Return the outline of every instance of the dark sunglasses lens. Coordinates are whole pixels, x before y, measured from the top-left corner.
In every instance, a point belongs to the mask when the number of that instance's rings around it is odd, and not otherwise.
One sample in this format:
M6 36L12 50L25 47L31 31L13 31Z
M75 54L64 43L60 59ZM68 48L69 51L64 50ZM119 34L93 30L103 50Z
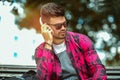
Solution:
M62 28L63 25L65 28L66 28L68 24L67 20L66 22L59 24L52 25L55 26L56 29L58 30Z
M68 23L69 22L65 22L64 24L63 22L64 27L67 27Z
M62 24L59 24L55 26L57 30L62 28Z

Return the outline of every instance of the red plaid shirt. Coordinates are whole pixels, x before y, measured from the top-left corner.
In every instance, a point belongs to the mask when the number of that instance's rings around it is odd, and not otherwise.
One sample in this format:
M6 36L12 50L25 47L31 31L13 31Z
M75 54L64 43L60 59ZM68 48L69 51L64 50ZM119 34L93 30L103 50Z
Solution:
M107 76L106 75L106 70L104 66L101 62L98 55L97 54L96 50L94 48L91 40L86 36L85 35L72 32L67 31L67 35L65 41L67 52L70 59L72 63L72 64L76 71L79 78L79 80L106 80ZM53 50L51 51L44 48L44 44L46 43L42 43L41 45L36 48L35 57L36 62L37 66L37 76L39 79L40 80L62 80L60 79L62 71L61 69L61 66L59 60L55 54Z

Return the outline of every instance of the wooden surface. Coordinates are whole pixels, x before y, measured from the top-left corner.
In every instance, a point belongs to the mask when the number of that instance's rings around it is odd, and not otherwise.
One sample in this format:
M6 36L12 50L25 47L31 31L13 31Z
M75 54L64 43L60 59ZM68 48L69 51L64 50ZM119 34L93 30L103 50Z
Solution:
M34 70L35 72L35 66L28 66L22 65L24 66L20 65L0 65L0 80L4 78L6 78L14 76L23 76L21 75L30 70ZM106 67L107 71L107 76L108 74L107 78L108 76L108 80L120 80L120 67Z

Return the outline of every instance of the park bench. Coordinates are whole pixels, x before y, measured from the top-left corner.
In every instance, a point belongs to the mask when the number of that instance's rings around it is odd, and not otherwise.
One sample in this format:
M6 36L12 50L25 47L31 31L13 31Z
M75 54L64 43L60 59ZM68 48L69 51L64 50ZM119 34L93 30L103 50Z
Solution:
M0 65L0 80L14 76L21 76L26 72L30 70L34 70L35 72L35 66L31 66L19 65ZM120 67L106 67L107 71L107 80L120 80Z

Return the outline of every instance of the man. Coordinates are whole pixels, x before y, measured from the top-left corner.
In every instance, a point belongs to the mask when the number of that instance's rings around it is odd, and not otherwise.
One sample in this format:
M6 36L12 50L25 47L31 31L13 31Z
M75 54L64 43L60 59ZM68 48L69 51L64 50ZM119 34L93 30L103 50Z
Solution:
M36 62L37 66L37 72L36 76L40 79L38 80L106 80L106 71L104 66L101 62L97 54L97 53L93 47L93 45L90 39L86 36L85 35L73 32L67 31L66 26L67 28L67 21L65 17L65 13L63 8L60 6L54 3L48 3L44 5L43 5L41 9L41 15L40 19L41 29L41 34L42 34L45 41L36 48L35 57Z

